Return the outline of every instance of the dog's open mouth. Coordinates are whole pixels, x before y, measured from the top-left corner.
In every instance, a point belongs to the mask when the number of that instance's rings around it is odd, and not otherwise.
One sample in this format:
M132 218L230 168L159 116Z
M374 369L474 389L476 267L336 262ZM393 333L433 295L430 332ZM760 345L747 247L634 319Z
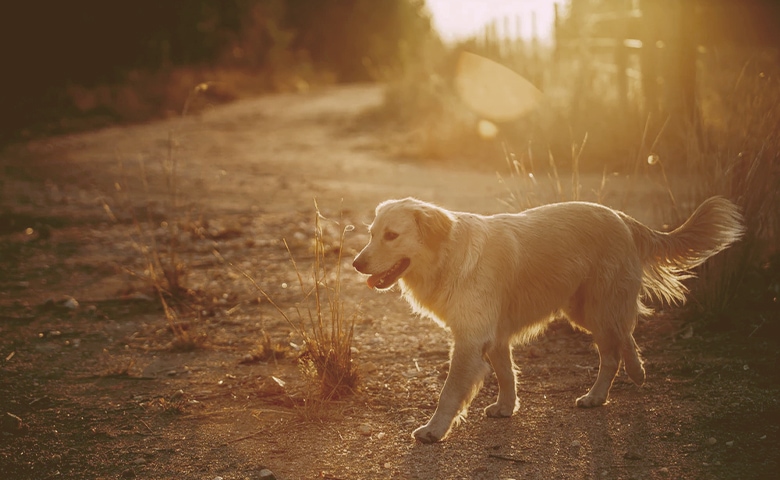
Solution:
M370 288L375 288L380 290L389 288L393 285L409 266L410 262L410 258L403 258L397 262L387 271L377 274L372 275L368 278L367 283Z

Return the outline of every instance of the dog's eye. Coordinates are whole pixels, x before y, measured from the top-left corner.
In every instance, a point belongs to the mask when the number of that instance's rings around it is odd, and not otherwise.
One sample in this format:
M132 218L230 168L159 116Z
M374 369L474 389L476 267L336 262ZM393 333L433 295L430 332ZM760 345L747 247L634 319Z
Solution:
M386 231L384 234L384 239L387 241L391 241L397 238L398 237L398 233L391 231Z

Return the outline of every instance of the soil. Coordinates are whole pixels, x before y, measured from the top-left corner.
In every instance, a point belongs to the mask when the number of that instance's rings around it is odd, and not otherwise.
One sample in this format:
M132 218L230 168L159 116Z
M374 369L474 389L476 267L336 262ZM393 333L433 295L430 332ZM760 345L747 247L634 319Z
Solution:
M614 479L691 478L775 478L779 467L780 418L777 340L763 334L762 318L746 314L740 328L716 331L709 322L668 309L640 322L636 335L646 360L647 384L636 388L623 373L616 379L609 404L597 409L576 409L574 402L594 381L599 359L588 336L559 321L531 345L516 347L521 408L511 419L486 419L481 410L497 395L496 379L490 377L470 408L470 415L442 444L418 445L410 435L432 415L447 370L448 334L432 322L414 317L396 290L381 294L370 290L348 263L365 242L374 206L383 199L412 195L455 209L491 213L506 209L507 188L495 175L506 168L502 158L477 170L398 158L411 137L386 130L364 113L382 103L381 87L360 85L293 94L275 95L209 109L186 118L46 139L5 149L0 159L3 170L0 210L0 470L3 478L377 479L382 478L436 479L585 478ZM352 356L360 377L355 393L335 400L318 401L315 381L300 367L301 336L259 292L248 276L294 321L303 298L290 252L306 282L312 258L316 201L321 213L328 262L342 265L340 284L345 315L355 320ZM180 315L173 330L149 278L148 260L155 251L165 262L174 251L183 293L166 301ZM643 196L627 197L619 177L600 191L601 200L653 224L655 209ZM598 187L600 176L582 179L586 193ZM339 250L339 236L346 225L355 225Z

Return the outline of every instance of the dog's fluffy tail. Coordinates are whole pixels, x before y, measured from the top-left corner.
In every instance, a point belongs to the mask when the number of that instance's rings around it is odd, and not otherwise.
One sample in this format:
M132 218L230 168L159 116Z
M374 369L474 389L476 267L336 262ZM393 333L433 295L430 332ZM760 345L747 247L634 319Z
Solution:
M690 270L700 265L710 257L725 249L740 238L745 230L743 219L736 205L723 197L715 196L704 201L680 227L667 234L650 229L627 215L622 218L631 231L643 265L643 287L644 295L651 295L670 304L683 304L688 291L681 281L693 276Z

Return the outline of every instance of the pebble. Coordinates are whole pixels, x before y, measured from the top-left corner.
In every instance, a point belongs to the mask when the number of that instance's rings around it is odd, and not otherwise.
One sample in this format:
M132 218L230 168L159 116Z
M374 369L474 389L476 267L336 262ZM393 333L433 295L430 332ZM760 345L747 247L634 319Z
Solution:
M260 480L276 480L276 476L275 475L271 470L267 469L263 469L259 472L259 476Z
M365 436L369 436L371 435L373 430L371 426L372 425L366 424L365 423L358 426L357 430L359 434Z
M709 445L711 446L716 444L717 443L717 439L714 437L709 437L707 440L707 445Z
M727 443L726 441L726 445L729 447L732 447L734 445L734 441L729 441Z
M581 442L579 440L575 440L571 442L571 446L574 447L581 447Z
M66 297L63 303L62 302L62 306L68 309L74 310L78 308L79 307L79 303L78 302L75 298L71 297Z
M367 362L361 365L361 371L364 373L368 374L376 372L378 368L376 364L372 362Z

